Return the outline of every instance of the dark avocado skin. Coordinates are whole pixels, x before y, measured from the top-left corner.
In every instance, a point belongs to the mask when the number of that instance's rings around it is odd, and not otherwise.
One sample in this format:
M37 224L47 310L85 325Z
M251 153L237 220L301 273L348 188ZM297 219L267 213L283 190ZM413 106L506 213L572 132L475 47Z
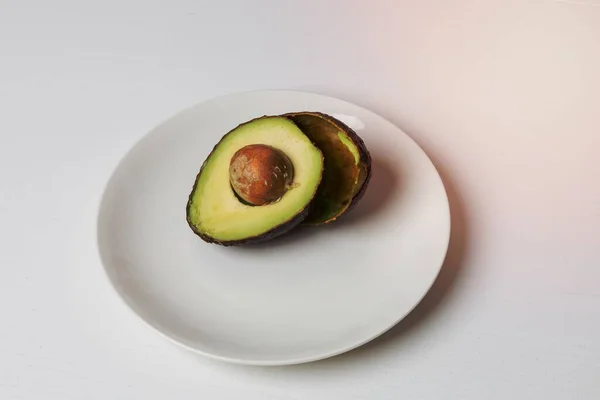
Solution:
M189 211L192 204L192 198L197 186L200 177L206 164L222 141L232 132L244 125L248 124L260 119L271 118L280 118L283 116L275 116L264 115L240 124L225 134L213 148L204 161L196 177L186 205L186 220L192 231L204 241L208 243L215 244L226 247L260 243L270 240L291 230L301 223L302 223L309 213L312 200L316 194L316 191L303 210L302 210L291 219L281 224L262 234L238 240L224 241L220 241L199 231L192 223L189 218Z
M307 206L298 214L290 220L260 235L240 240L224 241L220 241L213 238L200 232L192 225L188 218L188 224L192 230L205 242L215 244L226 247L235 246L254 244L264 242L273 239L278 236L282 235L293 229L301 223L306 217L309 211L309 206Z
M354 188L354 192L349 203L345 206L340 207L336 212L334 216L324 221L313 221L317 216L310 213L303 222L304 224L319 225L329 223L334 221L343 215L354 209L363 197L368 187L372 174L372 158L362 138L353 130L341 121L329 115L319 112L307 112L298 112L283 114L283 116L290 118L298 126L303 130L307 130L307 124L311 121L324 120L346 134L351 141L356 145L359 153L359 180L363 181ZM316 202L320 200L318 194L313 203L314 208Z

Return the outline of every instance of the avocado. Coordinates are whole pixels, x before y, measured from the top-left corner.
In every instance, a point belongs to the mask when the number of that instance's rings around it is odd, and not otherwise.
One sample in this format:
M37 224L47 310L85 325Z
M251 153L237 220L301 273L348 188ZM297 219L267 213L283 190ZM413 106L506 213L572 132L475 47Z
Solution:
M355 131L334 117L320 112L297 112L283 115L291 119L323 153L325 162L323 178L307 217L302 222L306 224L319 225L332 222L355 207L364 195L371 177L371 156L364 142Z
M186 207L186 217L189 227L205 242L228 246L261 242L283 234L301 223L307 215L322 180L324 168L324 156L318 147L288 118L281 116L263 116L243 123L226 133L214 147L201 166L189 195Z

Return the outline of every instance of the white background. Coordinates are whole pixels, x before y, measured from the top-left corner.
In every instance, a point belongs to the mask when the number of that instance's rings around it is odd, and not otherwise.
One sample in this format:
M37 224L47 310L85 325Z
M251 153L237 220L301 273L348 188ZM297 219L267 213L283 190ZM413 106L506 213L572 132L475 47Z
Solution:
M0 0L0 398L9 400L96 399L499 399L600 399L600 2L538 0L288 1L118 0L88 1ZM237 91L264 88L302 89L337 96L367 107L396 123L422 145L440 170L451 194L454 230L448 259L432 291L411 315L383 337L355 351L325 361L293 367L258 368L229 365L187 353L146 328L113 293L98 260L94 233L97 205L108 177L124 153L151 128L181 109L211 97Z

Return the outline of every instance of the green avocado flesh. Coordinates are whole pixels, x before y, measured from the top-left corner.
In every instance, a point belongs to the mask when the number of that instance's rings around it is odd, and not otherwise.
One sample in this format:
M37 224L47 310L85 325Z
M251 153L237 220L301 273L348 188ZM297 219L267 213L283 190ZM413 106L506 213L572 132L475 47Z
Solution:
M317 225L333 221L347 211L361 190L370 173L370 157L364 145L350 129L332 117L319 113L302 112L286 114L311 140L323 152L325 163L323 179L309 213L303 223Z
M225 135L214 148L203 164L197 176L187 204L187 221L194 232L207 242L229 245L260 241L274 237L292 228L303 220L322 180L324 165L324 158L322 153L300 129L290 119L279 116L265 116L242 124ZM294 174L291 188L276 202L259 206L248 205L239 200L231 186L229 176L229 168L232 157L237 150L252 144L264 144L279 150L287 156L293 165Z

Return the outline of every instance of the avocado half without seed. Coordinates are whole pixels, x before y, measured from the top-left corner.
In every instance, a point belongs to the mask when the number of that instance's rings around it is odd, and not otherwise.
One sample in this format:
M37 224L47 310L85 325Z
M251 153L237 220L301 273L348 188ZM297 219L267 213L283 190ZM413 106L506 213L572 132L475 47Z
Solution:
M297 112L283 115L292 120L304 133L323 153L325 162L323 178L309 212L303 223L307 224L318 225L332 222L355 207L364 195L371 177L371 156L364 142L351 128L332 116L316 112Z
M228 246L259 242L274 238L290 230L302 222L307 215L322 180L324 168L324 158L322 153L293 121L283 116L264 116L244 123L225 134L215 146L200 168L188 199L186 210L187 222L191 229L206 242Z

